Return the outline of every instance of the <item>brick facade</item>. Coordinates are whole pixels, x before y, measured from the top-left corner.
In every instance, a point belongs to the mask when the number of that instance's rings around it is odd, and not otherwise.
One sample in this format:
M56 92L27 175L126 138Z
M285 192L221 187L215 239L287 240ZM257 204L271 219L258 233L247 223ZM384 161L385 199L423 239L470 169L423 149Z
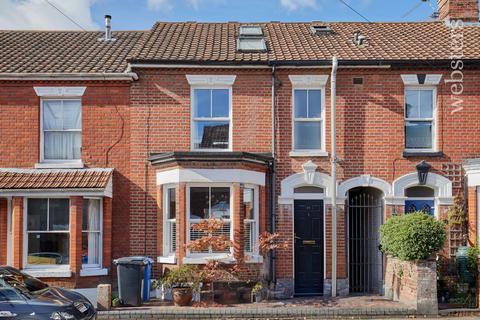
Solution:
M110 261L119 256L145 254L152 257L159 257L163 251L162 191L155 181L156 172L176 168L236 168L257 171L265 171L253 165L224 162L220 164L189 162L153 166L145 161L151 152L190 151L190 87L186 79L185 74L233 74L237 76L233 88L233 151L271 153L271 69L138 69L139 80L133 83L87 83L87 89L83 98L83 137L82 158L88 167L115 167L113 179L113 199L104 198L104 267L112 271ZM478 71L464 70L463 110L452 113L450 88L442 81L438 87L438 142L444 155L439 157L403 157L403 112L404 86L400 75L411 73L443 73L443 80L451 76L447 69L339 69L337 84L337 124L338 176L339 182L365 174L381 179L391 184L396 178L415 171L415 165L425 158L433 167L432 172L447 176L462 176L461 172L450 172L453 165L460 166L465 159L480 156L480 148L476 142L480 137L476 124L479 98L475 89L478 84ZM6 151L0 161L0 167L31 167L38 162L39 136L39 99L32 90L33 85L47 85L47 83L17 83L11 82L0 88L17 94L3 95L1 121L4 134L0 147ZM276 70L277 83L276 106L276 194L281 194L281 180L304 170L300 166L310 159L318 166L318 172L330 175L330 161L328 157L291 157L292 87L288 75L328 75L328 69L284 69ZM177 261L181 261L185 255L186 229L184 215L186 211L186 184L176 186L177 208ZM348 277L346 255L345 212L341 202L338 208L337 278L344 279ZM284 239L292 244L293 211L288 206L280 205L276 210L276 230ZM275 270L279 283L293 277L293 248L277 251ZM259 188L261 214L259 218L260 232L270 228L268 184ZM331 210L326 206L326 278L330 277L331 238L330 233ZM328 83L325 89L325 117L326 151L330 150L330 92ZM14 250L13 264L21 268L22 238L12 242ZM14 198L12 206L15 220L21 219L22 200ZM402 206L385 206L385 217L404 211ZM454 185L453 195L463 196L463 183ZM81 276L77 286L90 285L92 280ZM363 85L353 84L353 78L363 77ZM13 221L14 234L21 234L22 230ZM241 239L241 226L236 224L236 238ZM476 213L474 204L469 209L473 222ZM74 82L57 85L86 85ZM18 112L18 105L23 106L22 112Z
M40 100L33 88L37 86L85 86L86 90L82 98L82 160L86 168L115 168L112 182L114 198L103 197L103 265L109 272L109 276L80 276L81 258L82 251L81 234L81 203L77 203L81 198L73 198L76 205L75 218L76 224L71 224L71 245L71 254L74 253L71 262L72 278L44 278L47 282L71 288L95 287L98 283L109 282L112 269L112 258L129 255L129 214L130 192L129 172L130 120L130 84L127 80L123 82L79 81L3 81L0 85L0 130L2 134L0 145L2 152L0 159L0 168L33 168L35 164L40 162ZM12 265L21 269L23 265L23 208L25 197L12 197ZM0 222L7 218L3 211L5 202L2 198L0 206ZM6 224L2 223L0 235L6 235ZM2 254L2 263L6 263L6 256ZM6 247L6 241L1 243Z

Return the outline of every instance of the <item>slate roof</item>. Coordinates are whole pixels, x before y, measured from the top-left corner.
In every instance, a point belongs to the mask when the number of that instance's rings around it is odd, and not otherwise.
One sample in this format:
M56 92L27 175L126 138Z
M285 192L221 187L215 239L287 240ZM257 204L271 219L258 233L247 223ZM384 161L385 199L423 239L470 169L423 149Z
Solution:
M124 73L127 67L127 59L133 55L145 31L121 31L113 32L112 36L117 40L107 42L97 40L104 36L103 32L95 31L14 31L2 30L0 34L0 73L97 73L101 72L114 73Z
M113 169L107 168L81 169L8 169L0 168L0 190L15 189L104 189L107 185L112 175Z
M145 42L133 60L140 61L156 60L158 62L229 62L236 63L276 61L329 60L335 55L342 60L410 60L451 59L451 29L446 26L444 22L369 23L355 22L315 23L283 23L279 22L263 23L197 23L193 22L179 23L160 22L155 24L152 29L145 37ZM266 53L243 53L236 50L240 25L258 25L262 26L268 50ZM464 59L480 59L480 26L465 26L462 31L464 38ZM352 42L354 31L360 31L367 39L367 45L357 46ZM330 27L332 32L316 35L310 29L312 25L324 25Z

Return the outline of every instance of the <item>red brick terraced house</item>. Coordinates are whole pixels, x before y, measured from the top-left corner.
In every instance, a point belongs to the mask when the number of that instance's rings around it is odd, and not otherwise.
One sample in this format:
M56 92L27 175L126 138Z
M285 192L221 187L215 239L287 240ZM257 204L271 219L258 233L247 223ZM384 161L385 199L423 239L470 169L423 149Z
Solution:
M145 255L155 258L157 274L164 268L182 264L201 264L213 258L228 262L246 258L245 280L267 269L278 296L381 293L383 289L384 258L378 248L378 228L389 216L420 209L442 220L458 195L468 206L468 242L477 244L478 187L480 183L480 91L480 32L477 1L439 1L440 21L409 23L157 23L148 31L115 33L106 42L98 32L1 32L0 84L0 168L0 262L13 265L50 282L76 288L93 288L98 282L115 282L111 259L126 255ZM210 217L225 221L222 232L239 244L227 252L191 252L186 245L199 236L191 226ZM258 253L258 235L265 231L278 232L290 246L264 258ZM450 237L444 254L451 255L464 240Z

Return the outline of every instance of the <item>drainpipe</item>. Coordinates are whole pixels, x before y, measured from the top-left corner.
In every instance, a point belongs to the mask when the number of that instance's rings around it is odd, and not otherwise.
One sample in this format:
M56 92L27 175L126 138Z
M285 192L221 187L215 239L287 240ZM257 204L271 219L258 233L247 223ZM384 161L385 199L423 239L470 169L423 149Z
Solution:
M331 86L331 172L332 180L331 189L332 221L332 272L331 276L332 284L332 297L336 297L337 293L337 225L336 190L336 165L337 161L336 150L336 80L338 65L338 61L336 55L332 59Z
M276 203L275 199L276 195L275 191L276 177L275 171L276 139L276 131L275 133L276 120L275 116L276 112L276 102L275 98L276 94L275 65L273 65L272 68L272 103L271 101L272 107L272 117L271 121L272 129L272 157L273 159L271 165L271 188L270 192L271 196L270 213L270 228L272 233L275 233L276 228L275 219L275 211ZM274 286L274 291L276 286L276 274L275 265L276 253L274 249L270 254L270 268L271 280Z

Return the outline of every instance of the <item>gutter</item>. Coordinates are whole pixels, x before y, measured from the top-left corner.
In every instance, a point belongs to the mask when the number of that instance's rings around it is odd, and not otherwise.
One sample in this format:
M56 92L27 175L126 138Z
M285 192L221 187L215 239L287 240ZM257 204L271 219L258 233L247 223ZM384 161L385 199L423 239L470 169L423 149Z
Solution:
M332 220L332 297L336 297L337 293L337 227L336 186L336 165L337 161L336 150L336 82L338 65L338 61L336 55L332 59L331 84L331 169L332 181L331 190Z
M99 80L122 81L131 81L138 80L138 75L133 72L126 72L122 73L0 73L0 80L5 80L9 81L16 80L37 80L41 81L46 80L67 80L71 81L82 80L91 80L95 81Z

